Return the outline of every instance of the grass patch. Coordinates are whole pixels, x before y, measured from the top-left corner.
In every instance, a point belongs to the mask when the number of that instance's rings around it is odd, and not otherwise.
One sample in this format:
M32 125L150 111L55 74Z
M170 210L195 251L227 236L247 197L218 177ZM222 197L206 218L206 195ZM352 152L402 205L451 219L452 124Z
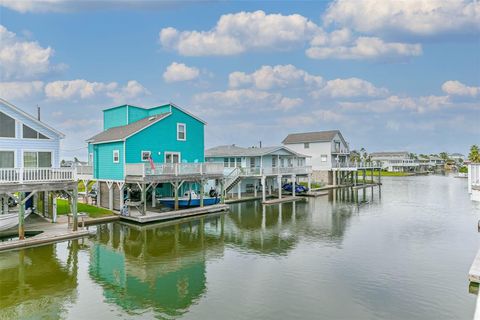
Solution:
M102 217L107 216L113 215L113 212L107 209L101 208L94 206L82 203L78 203L78 206L77 211L79 212L83 212L87 213L89 217L94 218ZM70 213L71 213L70 207L68 203L68 200L62 199L57 199L57 214L60 215L64 215Z
M381 174L383 176L409 176L413 173L403 172L394 172L382 171ZM366 172L366 176L369 177L371 176L371 171L367 170ZM375 171L374 173L374 177L377 177L378 175L378 171ZM361 173L361 171L358 172Z

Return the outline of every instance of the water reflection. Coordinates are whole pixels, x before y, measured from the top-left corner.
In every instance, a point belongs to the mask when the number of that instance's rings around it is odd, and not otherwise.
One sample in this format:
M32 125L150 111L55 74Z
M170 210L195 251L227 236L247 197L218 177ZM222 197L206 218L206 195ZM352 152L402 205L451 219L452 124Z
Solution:
M11 319L35 319L40 318L57 319L61 318L67 304L75 301L76 295L78 264L78 252L80 248L79 241L75 240L70 242L67 256L64 262L58 259L56 247L52 245L17 251L2 253L0 261L0 318Z

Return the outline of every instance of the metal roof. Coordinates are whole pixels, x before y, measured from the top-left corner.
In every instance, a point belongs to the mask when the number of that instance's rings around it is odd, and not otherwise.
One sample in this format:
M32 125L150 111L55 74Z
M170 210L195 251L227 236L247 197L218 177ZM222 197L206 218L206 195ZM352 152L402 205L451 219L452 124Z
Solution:
M90 142L94 144L124 140L134 134L160 121L170 115L172 113L165 113L147 117L127 125L110 128L98 134L87 140L87 142Z
M243 147L239 147L235 145L222 145L205 150L205 157L231 157L254 156L260 156L267 155L279 150L284 150L293 154L300 157L308 157L308 156L298 153L288 148L283 146L261 147L253 147L247 148Z
M316 132L296 133L290 134L281 142L284 144L292 144L310 142L325 142L332 141L336 134L340 134L339 135L345 144L345 141L339 130L332 130L328 131L320 131Z
M409 152L405 151L400 151L396 152L374 152L370 153L370 156L373 157L378 157L401 156L409 156Z

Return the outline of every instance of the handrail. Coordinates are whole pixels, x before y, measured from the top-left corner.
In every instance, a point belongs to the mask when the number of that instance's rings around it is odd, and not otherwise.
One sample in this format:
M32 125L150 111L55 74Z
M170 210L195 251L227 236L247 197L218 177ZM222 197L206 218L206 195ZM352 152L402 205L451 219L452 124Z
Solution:
M74 181L76 178L76 173L74 169L70 168L0 168L0 183L27 183L61 181Z

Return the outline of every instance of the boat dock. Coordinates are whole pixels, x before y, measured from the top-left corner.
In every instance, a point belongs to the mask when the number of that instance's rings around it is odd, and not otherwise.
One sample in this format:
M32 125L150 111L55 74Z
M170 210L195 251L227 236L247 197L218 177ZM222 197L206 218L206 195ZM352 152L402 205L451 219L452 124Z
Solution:
M89 235L90 231L86 229L74 231L68 228L66 223L52 223L39 217L35 217L33 223L26 223L26 235L36 232L42 231L41 233L24 239L25 240L16 239L8 241L0 242L0 252L44 245L66 240L84 237Z
M270 205L288 202L301 201L305 201L306 199L306 197L302 196L285 196L287 197L278 198L270 200L263 201L262 204Z
M468 277L469 281L475 283L480 284L480 250L479 250L470 268Z
M172 211L165 211L161 212L149 211L144 215L143 215L138 212L132 211L129 216L120 216L120 220L141 223L146 223L169 220L182 218L191 216L207 214L220 212L229 210L229 206L224 204L218 204L216 205L184 209Z

